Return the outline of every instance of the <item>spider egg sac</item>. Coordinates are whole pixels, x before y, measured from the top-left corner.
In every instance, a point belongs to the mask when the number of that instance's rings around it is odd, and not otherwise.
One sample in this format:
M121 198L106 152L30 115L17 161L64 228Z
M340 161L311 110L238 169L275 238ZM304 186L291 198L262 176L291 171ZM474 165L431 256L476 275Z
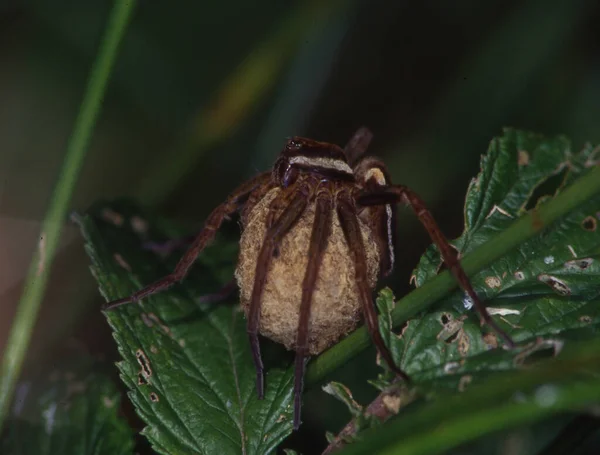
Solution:
M312 299L309 336L309 351L312 356L320 353L357 326L361 313L361 303L358 296L354 264L348 248L336 213L333 212L331 232L321 265ZM308 261L308 251L315 211L315 204L308 204L305 212L294 226L284 237L270 265L261 304L260 333L269 338L285 345L287 349L293 350L296 343L303 281ZM257 260L265 235L265 223L271 202L281 189L275 188L268 193L248 212L240 242L240 256L235 274L240 290L241 304L247 317L253 288ZM359 219L366 252L369 287L375 288L379 270L379 253L375 239L370 229Z

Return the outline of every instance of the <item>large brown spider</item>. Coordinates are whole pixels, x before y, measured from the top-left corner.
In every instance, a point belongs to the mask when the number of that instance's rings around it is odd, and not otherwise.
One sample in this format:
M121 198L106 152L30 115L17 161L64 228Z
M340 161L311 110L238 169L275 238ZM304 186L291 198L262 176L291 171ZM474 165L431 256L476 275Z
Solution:
M509 336L496 325L473 289L454 252L421 199L407 187L393 184L383 163L374 157L362 157L373 137L368 129L360 128L343 150L335 145L299 137L290 138L271 171L263 173L240 186L210 214L206 223L172 273L128 297L110 302L104 308L111 309L129 302L134 302L161 291L182 280L198 255L214 237L222 222L240 209L243 228L240 244L240 255L235 275L240 289L241 303L247 317L247 326L257 377L256 382L259 399L264 395L264 370L258 339L260 333L296 351L294 398L294 429L300 426L301 393L307 356L319 354L357 326L361 310L369 332L379 352L393 371L406 381L409 377L397 367L379 332L377 314L372 298L372 291L379 277L390 274L395 262L395 212L397 203L405 203L412 208L438 248L445 263L474 303L482 321L492 327L511 348L513 343Z

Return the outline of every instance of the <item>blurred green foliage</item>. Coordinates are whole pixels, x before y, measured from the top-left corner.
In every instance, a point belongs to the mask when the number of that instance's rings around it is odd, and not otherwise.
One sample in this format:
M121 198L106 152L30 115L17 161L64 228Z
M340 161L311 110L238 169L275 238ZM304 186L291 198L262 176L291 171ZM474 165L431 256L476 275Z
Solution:
M21 382L18 386L10 419L7 424L4 436L0 442L0 449L4 455L49 455L58 454L131 455L134 446L133 433L128 423L120 414L120 406L122 395L111 378L100 371L98 363L93 361L82 352L72 347L63 351L64 357L44 374Z
M286 136L299 134L342 143L363 123L376 132L372 151L386 160L395 181L409 184L426 199L445 231L454 238L462 226L462 196L488 142L503 126L512 125L549 134L564 133L577 145L587 141L599 143L600 93L600 5L595 0L533 0L444 2L328 1L197 2L177 0L168 3L141 1L126 36L75 195L73 209L85 210L96 199L136 195L163 213L188 223L192 231L238 182L271 164ZM0 343L4 343L43 215L56 178L111 1L17 0L0 4L0 221L2 313L0 319ZM97 309L102 301L90 276L81 241L73 227L68 227L51 278L29 357L28 368L33 371L52 358L53 348L73 334L78 334L94 352L110 352L110 333ZM408 276L429 241L410 215L399 222L401 263L390 283L399 296L408 290ZM342 425L339 408L318 405L305 414L304 432L292 437L306 453L324 444L323 429ZM337 373L361 399L372 396L363 379L376 371L370 354ZM229 114L234 120L223 129L200 127L197 120L215 121L211 113L225 104L223 93L231 93ZM252 90L236 102L240 86ZM180 163L175 172L162 175L174 162ZM229 233L235 239L235 225Z

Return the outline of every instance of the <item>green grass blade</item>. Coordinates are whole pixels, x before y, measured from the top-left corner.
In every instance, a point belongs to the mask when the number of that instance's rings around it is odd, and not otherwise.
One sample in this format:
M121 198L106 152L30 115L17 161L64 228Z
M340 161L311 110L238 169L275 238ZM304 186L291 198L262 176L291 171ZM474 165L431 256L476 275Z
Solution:
M71 197L85 154L92 131L99 112L107 83L117 54L118 48L136 2L132 0L117 0L110 15L99 52L92 68L91 74L69 143L62 169L47 212L43 221L38 249L33 256L26 279L23 292L9 336L2 363L0 378L0 426L4 421L14 388L20 372L50 271L50 266L57 247L62 229L62 225L68 211Z

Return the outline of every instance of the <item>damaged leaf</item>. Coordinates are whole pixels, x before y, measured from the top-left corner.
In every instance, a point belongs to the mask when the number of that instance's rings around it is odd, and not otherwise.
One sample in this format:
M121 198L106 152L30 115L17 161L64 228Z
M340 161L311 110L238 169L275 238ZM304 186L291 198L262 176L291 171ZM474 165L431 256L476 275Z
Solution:
M449 453L451 449L490 433L513 428L523 428L562 412L570 414L574 410L593 411L593 404L600 401L600 391L597 380L600 370L600 342L597 336L595 339L569 343L564 352L557 358L538 363L535 367L521 371L499 372L485 381L471 382L470 376L464 374L459 382L465 390L453 394L447 392L433 400L419 403L382 427L361 433L361 441L347 446L341 453L345 455L374 453L433 454ZM467 453L459 449L455 453Z
M548 226L540 226L540 232L471 278L471 282L497 323L520 345L545 337L560 338L560 333L572 330L588 330L600 323L600 287L593 284L600 281L600 234L582 228L582 221L600 212L600 195L596 195L558 221ZM540 135L507 129L503 136L493 140L486 155L481 159L481 171L468 188L465 205L465 230L453 243L462 257L474 250L508 227L529 205L536 207L548 199L536 193L542 185L549 198L591 169L589 163L596 150L589 144L575 153L565 137L547 138ZM462 290L457 290L436 305L435 310L409 321L408 328L400 339L392 337L396 357L408 374L426 374L427 370L451 362L487 353L492 348L503 344L488 327L480 327L479 319ZM432 245L424 254L414 274L417 287L436 274L440 263L440 255ZM453 321L464 320L452 344L441 336L440 320L444 314ZM547 184L549 179L554 183L551 189ZM540 198L532 204L531 197ZM388 303L379 308L387 308L392 304Z
M598 355L588 347L598 343L600 323L600 236L592 227L600 216L600 194L596 194L553 224L545 225L539 220L538 233L471 278L474 287L495 320L519 345L513 350L498 349L503 343L486 325L482 327L470 301L461 290L457 290L417 317L410 319L396 332L391 330L394 296L389 289L382 290L377 300L381 332L397 363L410 377L422 400L393 423L367 440L364 446L349 447L348 453L366 453L365 449L392 447L403 453L440 453L456 445L457 441L469 441L490 431L515 426L515 414L530 422L600 397L592 384L598 373L579 355ZM575 154L565 137L549 139L531 133L507 130L503 136L492 141L487 154L482 158L480 174L471 182L465 202L465 230L453 243L461 257L476 249L507 228L525 211L534 211L597 164L592 159L597 150L588 145ZM426 251L413 274L418 287L439 272L441 261L437 248L433 246ZM541 363L547 371L557 371L557 381L538 387L551 379L547 373L524 371ZM376 381L380 389L393 378L384 363L385 373ZM503 414L505 406L514 406L514 412ZM445 435L436 430L440 425L449 430ZM519 411L520 404L532 411ZM522 382L523 386L517 391L513 388ZM513 403L515 396L524 402ZM424 436L436 433L437 439Z
M203 252L190 274L183 282L168 291L106 313L123 360L117 364L137 412L147 425L143 432L159 453L233 453L256 454L272 453L278 445L292 430L292 371L287 360L278 360L280 351L265 349L266 379L265 398L259 401L255 388L255 372L246 332L244 317L237 304L237 296L212 304L199 302L199 297L219 290L233 275L233 246L218 241ZM155 220L149 220L135 208L124 203L99 206L78 220L86 240L86 249L92 260L92 270L106 301L125 296L171 271L182 251L178 250L165 257L143 246L176 237L174 230ZM107 209L119 215L120 223L115 223L103 216Z

